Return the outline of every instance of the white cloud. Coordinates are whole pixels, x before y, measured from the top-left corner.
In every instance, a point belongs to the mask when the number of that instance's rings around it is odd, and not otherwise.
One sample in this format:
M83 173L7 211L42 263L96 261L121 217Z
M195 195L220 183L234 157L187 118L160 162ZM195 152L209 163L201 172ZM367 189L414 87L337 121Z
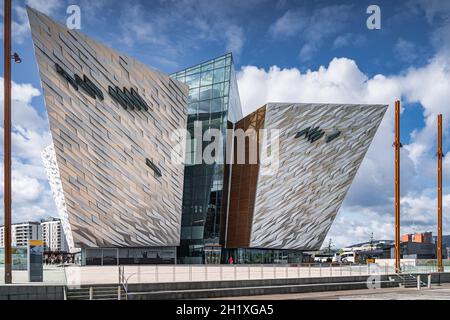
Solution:
M244 33L242 28L234 25L230 25L226 30L225 35L227 43L226 46L226 51L228 52L232 52L237 55L241 53L244 43Z
M37 110L32 104L34 98L40 96L40 91L29 84L17 84L12 82L12 153L13 151L12 177L13 217L15 221L37 220L38 219L56 215L52 198L49 188L45 171L42 164L41 155L42 150L51 143L51 137L48 127L47 119L39 114ZM3 179L0 179L0 186L1 190L0 217L2 219L3 209ZM1 161L0 168L1 176L3 176L3 148L1 151ZM0 104L3 105L3 90L1 90L0 97ZM0 87L3 87L3 78L0 78ZM1 113L0 122L3 123L3 113ZM1 143L3 146L3 134L0 138Z

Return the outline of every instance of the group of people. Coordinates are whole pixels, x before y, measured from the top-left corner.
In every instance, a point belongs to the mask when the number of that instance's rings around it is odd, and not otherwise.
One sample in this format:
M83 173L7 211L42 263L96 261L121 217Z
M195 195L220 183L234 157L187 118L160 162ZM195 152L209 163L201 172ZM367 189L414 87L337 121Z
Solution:
M71 255L55 254L45 254L44 257L44 263L47 265L54 265L69 264L73 263L73 258Z

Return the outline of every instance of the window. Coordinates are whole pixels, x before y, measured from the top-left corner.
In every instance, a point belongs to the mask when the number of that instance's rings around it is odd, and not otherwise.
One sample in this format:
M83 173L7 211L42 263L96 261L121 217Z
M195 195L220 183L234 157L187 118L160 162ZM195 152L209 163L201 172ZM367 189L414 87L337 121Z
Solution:
M162 173L160 169L149 159L146 159L146 163L148 167L149 166L154 172L157 178L162 177Z

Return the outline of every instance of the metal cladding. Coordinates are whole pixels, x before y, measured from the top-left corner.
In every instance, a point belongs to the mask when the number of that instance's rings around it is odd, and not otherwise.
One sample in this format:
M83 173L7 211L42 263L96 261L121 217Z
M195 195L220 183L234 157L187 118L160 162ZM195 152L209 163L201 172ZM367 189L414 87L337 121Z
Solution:
M68 241L74 248L97 247L179 246L180 236L184 165L170 160L175 151L172 147L177 141L170 140L173 131L186 127L188 87L157 71L152 70L135 60L110 49L90 39L78 31L69 30L36 10L28 8L33 40L42 83L53 141L54 150L47 149L44 155L52 188L61 217L66 223ZM179 150L179 156L184 156L184 150Z
M290 104L269 104L240 121L256 118L255 113L262 115L263 119L258 115L258 129L262 127L267 130L262 134L269 134L272 129L279 129L279 159L278 168L264 173L260 163L258 176L253 178L243 177L254 165L250 164L248 170L240 170L244 173L232 177L231 188L231 206L238 205L239 201L253 201L249 207L251 212L239 207L237 212L230 208L230 221L236 221L236 225L229 224L227 243L228 247L243 247L281 249L316 250L320 248L330 228L387 109L387 106L373 105ZM253 189L256 195L240 194L242 180L256 184ZM234 228L241 228L240 232L232 234Z

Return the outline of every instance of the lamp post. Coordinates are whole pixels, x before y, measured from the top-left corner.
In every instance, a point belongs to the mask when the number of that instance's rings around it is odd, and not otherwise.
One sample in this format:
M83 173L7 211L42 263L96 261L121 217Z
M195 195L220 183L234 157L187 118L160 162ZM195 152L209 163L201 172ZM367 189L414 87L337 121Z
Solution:
M443 272L442 249L442 160L444 156L442 146L442 114L438 114L438 149L437 153L438 161L438 224L437 247L437 254L438 268L438 272Z
M5 284L12 284L12 249L11 232L12 216L11 218L12 204L11 177L11 44L12 7L11 0L4 0L4 226L4 242L5 280Z
M400 101L395 101L395 140L394 144L395 152L395 273L401 273L400 258L401 253L400 250L400 150L402 146L400 139Z

